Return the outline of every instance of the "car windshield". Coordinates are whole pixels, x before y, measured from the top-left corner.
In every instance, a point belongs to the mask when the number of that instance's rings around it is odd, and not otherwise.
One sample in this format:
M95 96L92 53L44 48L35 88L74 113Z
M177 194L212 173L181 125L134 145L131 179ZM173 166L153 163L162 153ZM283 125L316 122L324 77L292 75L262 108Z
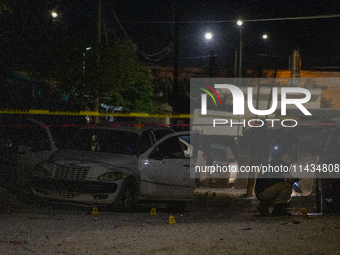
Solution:
M137 133L116 130L102 129L82 129L74 136L66 146L66 149L76 150L91 151L110 153L126 154L131 155L136 155L139 147L140 141L140 137Z
M56 125L52 125L48 127L50 128L49 129L53 138L53 139L55 146L59 149L63 149L66 145L68 140L69 141L75 135L78 129L77 127L69 126L62 126Z

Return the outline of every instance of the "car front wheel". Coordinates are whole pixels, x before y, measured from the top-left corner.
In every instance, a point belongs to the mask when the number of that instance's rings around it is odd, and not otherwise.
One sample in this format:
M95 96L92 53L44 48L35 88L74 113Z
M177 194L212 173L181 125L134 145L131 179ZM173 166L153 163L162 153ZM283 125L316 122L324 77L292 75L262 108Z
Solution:
M118 195L113 205L113 209L114 211L125 212L129 212L133 211L137 198L137 186L136 182L132 179L128 179L123 182L123 183Z

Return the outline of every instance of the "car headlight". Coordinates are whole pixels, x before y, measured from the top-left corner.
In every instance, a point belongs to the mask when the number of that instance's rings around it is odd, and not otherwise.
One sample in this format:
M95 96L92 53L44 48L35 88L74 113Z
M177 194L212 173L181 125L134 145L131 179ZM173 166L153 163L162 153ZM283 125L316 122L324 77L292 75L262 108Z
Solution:
M121 172L110 172L105 174L104 174L98 177L98 180L101 181L114 181L122 179L123 175Z
M39 177L45 177L50 175L50 171L41 165L37 165L34 169L33 171L33 175Z

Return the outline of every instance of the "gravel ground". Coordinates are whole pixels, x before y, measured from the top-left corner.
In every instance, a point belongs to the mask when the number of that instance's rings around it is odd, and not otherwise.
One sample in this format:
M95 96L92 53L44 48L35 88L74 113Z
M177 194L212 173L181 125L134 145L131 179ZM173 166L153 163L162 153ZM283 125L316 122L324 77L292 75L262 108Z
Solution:
M67 206L53 206L44 204L34 205L22 204L13 196L7 192L2 191L0 222L0 254L175 254L340 254L340 218L336 215L302 217L298 214L291 217L260 217L254 208L257 202L254 198L248 199L238 198L244 190L207 190L201 189L196 192L195 201L187 205L187 212L170 214L162 204L146 204L138 206L135 212L126 214L112 212L100 207L98 216L91 214L93 208L79 208ZM313 207L309 198L292 198L292 209L299 213L301 205L312 211ZM156 208L156 215L149 215L152 207ZM169 224L169 216L173 216L176 223Z

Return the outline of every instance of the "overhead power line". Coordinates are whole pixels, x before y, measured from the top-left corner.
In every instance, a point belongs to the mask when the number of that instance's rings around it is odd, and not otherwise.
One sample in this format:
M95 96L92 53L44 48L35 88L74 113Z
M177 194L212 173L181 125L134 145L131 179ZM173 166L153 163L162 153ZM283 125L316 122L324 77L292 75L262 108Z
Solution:
M256 19L246 19L241 21L246 22L258 22L273 21L277 21L298 20L317 19L321 19L336 18L340 17L340 14L331 14L329 15L308 16L298 17L277 18ZM186 23L190 24L191 23L204 23L202 24L211 23L235 23L238 21L236 20L218 20L214 21L180 21L176 22L172 21L147 21L121 22L124 23L147 24L166 24L181 23L185 24Z
M144 52L139 49L139 48L133 41L127 33L123 26L122 27L121 23L118 18L111 4L111 10L119 26L127 39L132 45L135 49L139 51L146 59L151 60L153 60L149 58L152 57L157 56L165 52L172 47L173 43L169 43L171 44L169 45L162 50L158 52L151 54L144 53ZM161 59L157 59L153 61L158 61Z

